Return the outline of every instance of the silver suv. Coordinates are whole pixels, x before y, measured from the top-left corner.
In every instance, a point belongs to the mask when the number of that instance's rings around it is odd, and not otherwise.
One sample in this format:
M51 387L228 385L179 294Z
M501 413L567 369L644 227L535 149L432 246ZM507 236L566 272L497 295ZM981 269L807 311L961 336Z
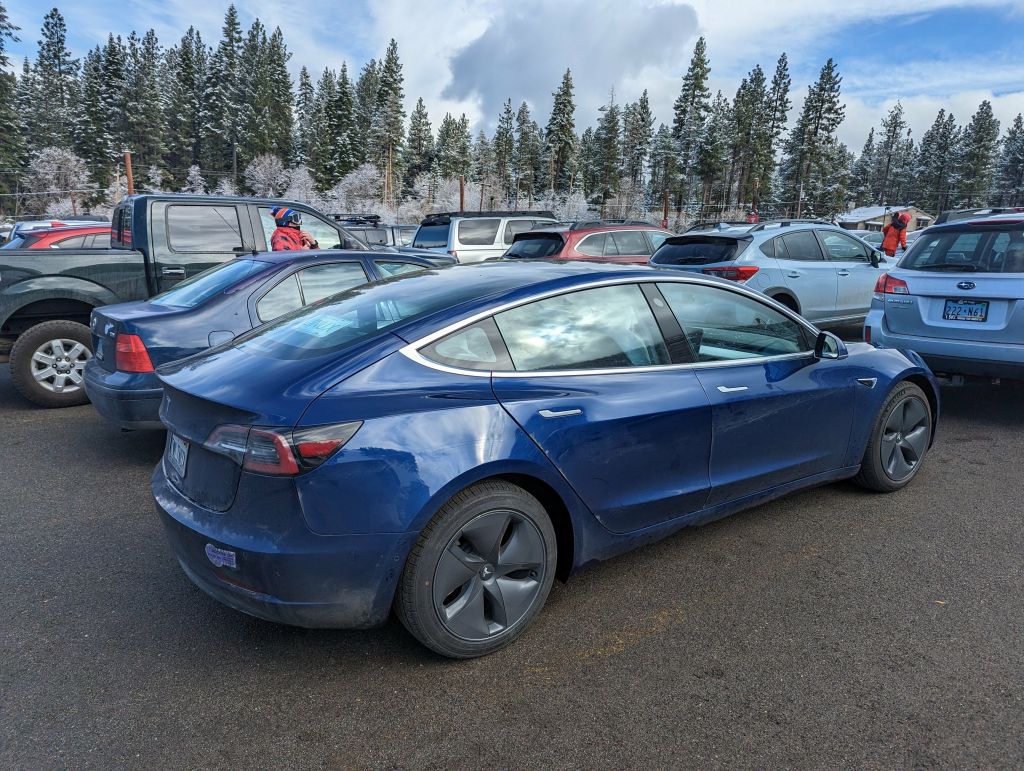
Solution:
M667 239L651 258L651 265L698 271L744 283L789 307L815 323L838 324L862 320L868 313L875 284L886 261L884 255L847 231L823 221L783 220L749 225L721 225L706 229L695 230Z
M445 253L455 257L460 263L475 262L503 255L512 243L516 234L527 231L540 224L553 224L557 221L550 211L524 211L520 212L490 212L474 214L458 213L434 214L423 219L412 242L412 247Z

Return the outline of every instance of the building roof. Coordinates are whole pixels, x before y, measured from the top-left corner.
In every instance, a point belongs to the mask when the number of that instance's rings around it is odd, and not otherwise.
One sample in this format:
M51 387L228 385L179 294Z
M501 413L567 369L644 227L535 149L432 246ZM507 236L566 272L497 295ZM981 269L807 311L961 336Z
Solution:
M866 206L859 207L838 216L837 221L840 223L856 223L883 218L897 212L909 211L916 208L912 206ZM930 215L922 212L920 216L933 219Z

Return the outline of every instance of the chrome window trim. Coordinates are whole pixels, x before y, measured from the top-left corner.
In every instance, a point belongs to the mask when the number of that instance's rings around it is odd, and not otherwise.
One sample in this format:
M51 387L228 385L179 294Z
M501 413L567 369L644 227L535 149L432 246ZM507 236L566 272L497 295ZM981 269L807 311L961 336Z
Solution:
M419 364L438 371L465 376L506 378L527 377L563 377L698 369L738 366L754 363L765 363L815 357L813 349L795 353L731 360L632 367L564 370L504 371L472 370L453 367L433 361L420 353L421 349L440 339L485 319L511 309L559 295L595 288L625 284L664 283L698 284L733 292L762 303L779 312L803 328L816 338L820 330L785 306L755 291L739 285L727 286L717 281L703 280L697 277L675 277L667 276L623 277L573 287L547 291L529 298L511 302L477 313L409 343L399 349L399 353Z

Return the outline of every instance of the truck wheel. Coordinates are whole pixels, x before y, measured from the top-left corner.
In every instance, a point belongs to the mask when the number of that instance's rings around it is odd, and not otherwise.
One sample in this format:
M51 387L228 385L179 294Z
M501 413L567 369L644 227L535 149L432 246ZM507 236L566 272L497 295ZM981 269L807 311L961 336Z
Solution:
M52 408L80 405L88 402L83 380L83 370L86 362L92 355L90 329L80 323L63 320L52 320L35 325L17 338L10 354L11 379L16 390L29 401L41 407Z

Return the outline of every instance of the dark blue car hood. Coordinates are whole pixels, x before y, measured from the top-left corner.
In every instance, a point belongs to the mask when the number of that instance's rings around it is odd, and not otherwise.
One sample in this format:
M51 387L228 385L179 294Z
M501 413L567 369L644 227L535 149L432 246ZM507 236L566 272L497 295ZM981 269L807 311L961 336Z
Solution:
M320 395L339 382L405 345L402 339L388 332L338 353L297 360L276 358L240 349L232 344L217 347L198 355L158 368L157 375L166 386L200 400L226 407L224 419L210 423L210 429L218 422L245 422L258 425L289 426L296 424L309 405ZM162 417L173 427L178 418L192 423L194 416L177 415L172 412ZM183 400L183 404L190 404L193 400Z

